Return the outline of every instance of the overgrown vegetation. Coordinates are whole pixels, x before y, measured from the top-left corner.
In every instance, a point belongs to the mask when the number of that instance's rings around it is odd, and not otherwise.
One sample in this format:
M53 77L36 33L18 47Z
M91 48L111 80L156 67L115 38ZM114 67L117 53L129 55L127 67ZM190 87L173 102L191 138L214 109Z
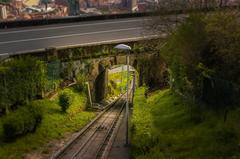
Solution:
M131 157L139 159L167 159L171 158L182 159L235 159L240 158L239 148L240 136L240 130L238 124L240 120L239 115L240 110L239 106L240 92L240 44L240 34L239 11L218 11L206 14L194 14L189 16L183 24L179 25L166 41L165 45L161 45L160 54L167 63L169 78L169 84L172 90L164 90L155 92L151 94L146 98L145 88L139 88L135 94L132 121L132 138Z
M108 75L108 93L107 98L113 97L118 95L126 91L127 89L126 90L127 80L127 71L122 71L124 72L119 72L113 73ZM130 82L133 78L131 71L129 74L129 80ZM137 77L137 73L136 71L136 75Z
M124 92L126 89L127 77L127 73L125 70L124 72L120 72L111 74L108 75L108 94L107 98L108 98L119 95L121 92L122 91Z
M154 50L156 51L153 51L155 54L151 56L147 57L143 56L138 56L137 58L138 62L138 66L137 70L139 71L139 75L141 76L139 79L139 84L141 85L145 84L149 86L151 90L152 89L159 88L164 88L168 86L168 77L169 75L168 70L165 59L159 54L158 55L159 51Z
M13 109L21 105L23 105L27 104L32 100L37 98L38 97L42 97L42 93L43 93L46 80L46 65L41 61L28 57L29 58L11 60L0 65L0 110L8 112L10 110L8 109Z
M41 61L32 57L25 57L21 58L15 58L5 61L0 64L0 133L0 159L12 158L17 159L25 158L24 154L46 144L54 139L59 139L63 137L68 133L72 133L77 131L92 119L95 115L95 113L85 111L87 100L84 92L83 91L83 79L76 77L77 85L73 87L62 90L59 89L67 86L61 81L68 79L68 77L61 79L60 76L61 69L59 60L56 60L48 62ZM46 94L52 93L54 90L58 95L52 100L46 98Z
M4 138L8 141L12 141L16 139L18 137L26 134L30 132L34 132L42 120L42 113L43 115L41 108L36 106L31 105L27 105L29 106L22 107L17 110L18 111L12 112L5 117L3 121L3 130Z
M76 78L76 84L75 89L80 92L85 92L86 90L86 83L88 78L86 74L87 73L82 73L84 72L80 73L79 73Z
M86 46L82 47L70 48L62 49L57 51L58 55L58 59L62 60L61 61L80 60L94 58L104 57L109 56L113 56L121 54L125 54L125 52L121 52L116 50L117 49L113 49L116 44L106 44L106 45ZM137 41L125 43L133 48L132 49L132 50L134 54L149 53L153 53L151 52L156 49L155 48L154 46L157 46L157 42L154 38L153 40L148 40L147 44L145 40L141 41Z
M21 159L25 157L25 153L30 151L35 150L41 147L43 148L48 142L54 139L62 139L66 134L75 132L85 125L95 116L95 112L89 112L85 111L87 99L85 94L77 92L74 88L68 88L58 93L60 94L63 92L70 92L74 99L71 105L69 106L68 113L62 113L61 108L58 103L59 103L59 97L57 96L52 100L46 99L40 100L36 100L31 103L34 107L40 108L43 112L42 116L43 116L41 124L38 127L34 132L16 139L15 142L10 143L6 143L4 138L3 123L8 116L8 115L1 118L0 119L0 159ZM20 121L16 122L15 120L24 118L26 117L18 117L14 116L14 123L23 123ZM44 151L45 155L51 155L47 153L53 153L46 149ZM28 116L25 112L23 116ZM24 105L21 109L25 109ZM29 111L29 109L27 109L23 111ZM21 111L20 109L16 111ZM12 113L8 114L11 115ZM28 120L30 122L32 121Z
M61 110L65 113L66 113L68 108L69 108L73 101L74 100L73 97L72 93L69 91L66 91L62 92L59 96L59 106L60 104Z
M170 71L172 88L180 92L189 98L202 100L213 106L221 105L226 106L236 103L239 96L240 75L240 53L239 55L240 47L239 43L240 41L240 32L239 13L234 11L220 11L205 15L197 14L192 15L170 36L162 50L162 54L167 61Z
M135 93L133 114L132 117L132 138L131 157L138 159L167 159L171 158L182 159L235 159L240 158L239 148L240 130L238 125L240 120L239 115L240 109L234 110L229 116L229 120L225 123L222 118L222 112L218 112L201 107L193 103L188 101L170 90L158 91L153 93L147 99L145 96L145 88L139 88Z

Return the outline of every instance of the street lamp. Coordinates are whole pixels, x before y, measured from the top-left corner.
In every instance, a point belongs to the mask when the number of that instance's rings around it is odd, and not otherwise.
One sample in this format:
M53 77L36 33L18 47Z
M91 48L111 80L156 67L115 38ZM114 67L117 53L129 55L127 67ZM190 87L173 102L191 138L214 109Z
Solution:
M129 143L127 142L129 142L128 135L129 123L128 125L129 121L128 123L129 117L129 91L128 87L129 83L129 54L131 50L131 47L127 45L123 44L118 44L120 45L117 45L113 48L117 49L122 50L127 52L127 86L126 84L127 90L127 94L126 109L126 143L125 143L127 147Z

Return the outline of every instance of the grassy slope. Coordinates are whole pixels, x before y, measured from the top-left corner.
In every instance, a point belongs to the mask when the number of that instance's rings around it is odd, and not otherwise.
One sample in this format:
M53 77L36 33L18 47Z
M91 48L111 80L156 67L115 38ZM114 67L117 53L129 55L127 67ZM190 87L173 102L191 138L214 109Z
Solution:
M209 110L201 111L197 110L193 104L188 102L169 90L160 91L154 92L147 100L144 96L144 88L139 88L136 93L134 101L134 108L132 122L133 125L132 130L132 143L131 156L140 159L240 159L240 148L239 143L240 133L239 116L240 110L235 110L230 113L226 123L223 122L223 113L219 112L217 113ZM190 109L191 106L196 109Z
M1 136L0 143L0 159L14 159L23 158L23 154L32 150L36 149L54 139L58 139L63 138L64 134L73 132L77 131L92 119L96 113L83 111L86 104L86 96L77 92L74 92L72 88L71 89L67 88L74 94L74 99L73 103L66 114L62 113L59 105L58 104L58 98L51 101L47 99L43 100L33 101L38 105L44 108L44 114L42 122L38 128L35 133L29 134L16 140L16 142L10 143L4 143ZM0 121L0 134L2 137L1 119Z

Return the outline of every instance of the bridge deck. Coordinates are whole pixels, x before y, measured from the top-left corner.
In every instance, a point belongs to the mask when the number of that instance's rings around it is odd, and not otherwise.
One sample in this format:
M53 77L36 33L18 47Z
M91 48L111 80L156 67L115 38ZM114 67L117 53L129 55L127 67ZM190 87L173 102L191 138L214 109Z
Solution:
M131 18L110 20L98 21L85 22L69 24L53 25L45 26L31 27L12 29L8 29L0 31L0 54L19 54L25 52L36 50L40 50L45 48L54 47L59 48L68 46L96 44L116 42L121 41L129 41L147 37L148 36L152 36L152 34L145 32L144 25L148 19L143 17L144 18ZM143 37L143 31L145 34Z

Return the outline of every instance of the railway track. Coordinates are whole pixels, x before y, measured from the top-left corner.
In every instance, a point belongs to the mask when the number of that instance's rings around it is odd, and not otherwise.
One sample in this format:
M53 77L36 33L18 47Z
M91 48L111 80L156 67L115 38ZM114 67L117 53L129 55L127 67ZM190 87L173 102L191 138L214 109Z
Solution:
M123 111L125 107L125 95L123 95L115 102L100 114L99 115L95 120L88 125L71 141L62 149L52 156L51 159L98 159L102 158L103 154L105 153L105 149L108 144L109 140L111 137L121 116L123 115Z

